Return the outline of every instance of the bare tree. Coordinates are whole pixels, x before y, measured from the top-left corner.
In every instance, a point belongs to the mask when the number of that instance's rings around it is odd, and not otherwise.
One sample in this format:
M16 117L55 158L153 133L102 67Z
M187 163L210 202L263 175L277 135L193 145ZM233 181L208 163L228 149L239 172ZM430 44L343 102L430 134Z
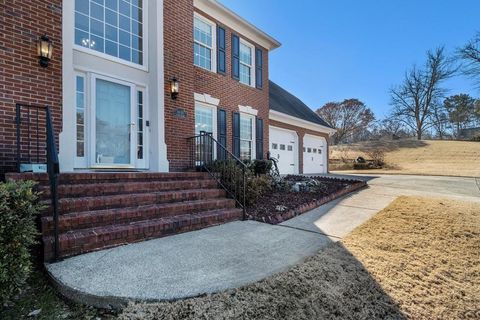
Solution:
M458 50L459 57L464 63L462 70L464 74L472 78L477 88L480 90L480 32L478 32L474 38L468 43L463 47Z
M411 129L415 131L418 140L421 140L424 131L432 126L434 121L433 114L435 105L439 99L443 97L446 91L439 86L445 80L453 76L457 69L453 67L451 60L445 56L443 46L433 52L428 50L426 66L421 69L413 66L411 70L405 74L405 78L403 84L391 90L391 103L393 107L393 114L396 119L402 122Z
M364 130L374 121L375 117L373 113L364 103L357 99L347 99L340 103L334 102L327 103L316 111L328 124L337 130L337 132L334 136L334 143L337 144L343 142Z

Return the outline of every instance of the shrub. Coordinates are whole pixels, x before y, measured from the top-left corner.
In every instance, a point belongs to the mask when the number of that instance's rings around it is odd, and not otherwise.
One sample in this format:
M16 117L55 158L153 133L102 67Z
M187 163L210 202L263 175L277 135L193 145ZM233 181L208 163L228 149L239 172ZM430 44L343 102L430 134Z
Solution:
M271 160L254 160L252 163L251 168L253 171L255 175L264 175L269 174L272 168L272 164L273 165Z
M19 291L25 283L31 271L32 265L29 249L35 242L38 233L35 224L35 216L39 213L42 208L38 203L38 195L32 191L35 182L28 181L26 182L14 182L0 183L0 299L2 303L11 297Z
M353 165L353 169L358 170L364 170L371 169L371 165L368 163L354 163Z
M369 158L370 157L375 167L382 167L385 163L385 151L381 148L374 148L365 151L365 152Z
M241 195L243 192L243 169L237 164L235 160L217 160L208 165L208 170L219 179L220 179L223 186L232 192ZM261 195L270 190L272 185L272 178L267 175L255 175L253 167L254 167L254 161L243 162L247 165L246 176L246 184L245 197L246 205L250 206L255 204Z

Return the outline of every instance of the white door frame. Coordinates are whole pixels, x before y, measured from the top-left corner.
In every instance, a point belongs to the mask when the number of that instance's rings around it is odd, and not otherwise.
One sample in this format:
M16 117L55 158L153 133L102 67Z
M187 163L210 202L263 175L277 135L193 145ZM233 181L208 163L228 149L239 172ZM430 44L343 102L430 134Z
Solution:
M106 76L92 73L91 76L90 112L90 117L89 136L90 140L89 147L89 157L88 155L89 163L91 168L135 168L136 162L136 153L135 151L137 146L136 121L136 114L135 109L137 108L136 99L136 85L132 83ZM130 88L130 123L134 125L130 125L130 164L100 164L96 163L95 155L96 153L96 99L96 79L106 81L126 86Z

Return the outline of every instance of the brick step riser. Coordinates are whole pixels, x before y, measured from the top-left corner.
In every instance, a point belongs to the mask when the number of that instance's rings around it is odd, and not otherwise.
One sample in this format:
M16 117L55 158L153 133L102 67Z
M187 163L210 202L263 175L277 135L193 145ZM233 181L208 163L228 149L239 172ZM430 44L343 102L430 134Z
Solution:
M204 190L188 190L167 192L155 193L150 193L123 195L80 198L61 199L59 202L59 212L62 214L66 214L76 212L93 211L97 210L121 208L148 205L167 203L208 199L221 198L226 197L226 191L219 189L206 189ZM51 207L49 209L51 213Z
M141 193L184 190L193 189L208 189L217 188L217 184L214 180L204 179L199 180L183 181L173 182L175 181L161 182L157 181L153 182L131 182L119 183L91 184L65 185L60 185L58 188L58 192L59 198L71 198L114 195L124 194ZM50 200L50 187L44 186L37 189L42 193L40 198L43 200Z
M105 210L88 212L80 215L67 215L59 217L59 232L61 233L88 228L122 224L174 216L187 214L191 214L198 212L222 209L230 209L235 208L235 201L230 199L221 199L200 202L191 204L187 203L183 203L161 206L152 206L144 208L140 208L136 209L132 208ZM53 235L53 221L52 217L42 217L42 235Z
M139 226L131 226L94 235L90 234L86 235L73 233L68 235L62 234L60 237L60 253L61 257L66 257L109 248L121 245L143 241L195 230L241 219L241 210L236 209L223 212L222 214L193 218L182 221L169 220L162 223L158 222L147 223ZM51 237L44 237L45 251L44 249L45 261L50 261L53 256L53 242Z
M76 198L65 198L59 200L59 210L60 214L67 214L77 212L91 211L107 209L113 209L137 206L188 201L226 197L226 192L222 189L203 189L197 195L188 193L189 190L179 190L168 192L163 192L155 197L150 196L156 193L145 193L135 194L135 200L132 200L132 194L118 195L112 195L96 197ZM41 212L41 217L47 217L52 215L53 211L50 200L42 200L41 202L46 208ZM183 193L183 197L178 195Z

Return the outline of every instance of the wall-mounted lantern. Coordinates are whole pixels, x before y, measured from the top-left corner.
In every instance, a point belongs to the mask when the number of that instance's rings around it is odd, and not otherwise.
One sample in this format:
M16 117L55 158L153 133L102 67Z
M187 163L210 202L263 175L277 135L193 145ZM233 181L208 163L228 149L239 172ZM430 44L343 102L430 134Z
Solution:
M48 67L50 61L52 57L53 47L51 40L46 35L42 35L44 36L41 36L37 43L37 45L39 61L40 66L44 67Z
M179 93L179 81L175 78L177 77L173 77L173 78L170 83L171 98L174 100L176 99Z

